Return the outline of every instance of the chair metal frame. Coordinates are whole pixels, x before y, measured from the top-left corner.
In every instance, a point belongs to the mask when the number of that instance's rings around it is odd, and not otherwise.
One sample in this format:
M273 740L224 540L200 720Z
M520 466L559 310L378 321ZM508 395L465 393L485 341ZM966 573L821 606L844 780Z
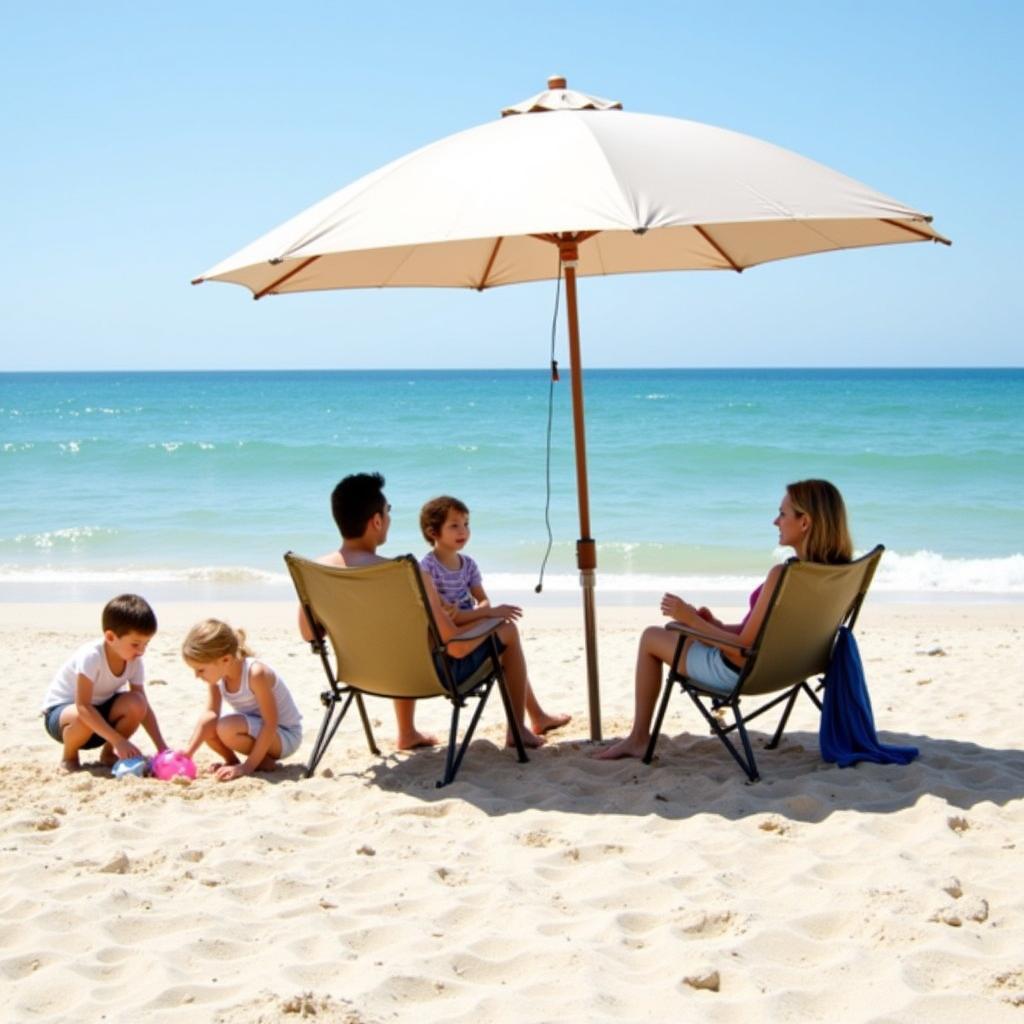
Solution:
M746 660L733 690L727 694L717 693L688 678L679 668L686 640L690 637L722 646L721 640L677 623L669 623L668 628L681 633L666 677L648 745L642 760L647 764L651 763L671 696L676 684L689 696L715 736L720 740L752 783L760 778L747 728L749 722L780 704L785 705L774 735L764 748L773 750L778 746L796 701L803 691L821 712L822 704L815 690L821 691L840 627L846 625L852 630L884 549L880 544L865 555L845 566L824 567L828 571L848 570L852 581L860 577L855 591L835 621L826 623L823 628L831 631L831 638L812 662L812 668L798 678L786 677L772 678L772 666L757 662L775 627L775 618L793 580L789 575L824 571L814 564L792 559L783 568L753 645L748 648L738 643L725 645L745 656ZM739 707L745 685L756 674L757 682L755 695L783 691L747 715ZM726 708L731 709L734 721L725 725L718 715ZM728 736L734 730L739 735L741 750ZM813 689L808 679L819 676L817 684Z
M306 767L305 778L313 775L352 704L356 705L370 751L380 756L363 698L369 696L397 699L420 699L442 696L450 700L452 711L444 770L437 788L450 784L457 774L492 689L497 685L520 764L528 760L507 690L496 633L504 620L492 618L478 620L447 642L443 641L429 601L419 565L413 555L404 555L373 566L349 568L330 566L305 559L289 551L284 558L312 634L311 648L319 657L330 686L319 697L326 710ZM332 635L309 592L306 576L311 573L343 586L355 578L364 583L378 570L393 573L404 571L408 573L418 605L424 631L424 650L429 658L416 680L396 680L393 688L346 679L346 645ZM473 675L457 684L452 671L454 660L448 649L451 643L482 638L488 649L485 659ZM460 745L458 735L461 711L472 697L478 700ZM387 617L391 609L380 608L380 615ZM333 648L334 666L330 655Z

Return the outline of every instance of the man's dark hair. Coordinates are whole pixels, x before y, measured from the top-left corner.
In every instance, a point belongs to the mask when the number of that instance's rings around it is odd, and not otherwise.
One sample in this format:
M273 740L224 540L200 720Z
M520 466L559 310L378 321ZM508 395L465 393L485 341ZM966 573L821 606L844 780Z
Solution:
M382 490L386 481L380 473L360 473L347 476L340 481L334 489L331 496L332 514L343 539L357 539L363 536L371 517L385 511L386 500Z
M158 626L154 611L145 599L135 594L122 594L110 600L103 609L101 622L103 631L111 631L119 638L133 631L149 638L156 633Z

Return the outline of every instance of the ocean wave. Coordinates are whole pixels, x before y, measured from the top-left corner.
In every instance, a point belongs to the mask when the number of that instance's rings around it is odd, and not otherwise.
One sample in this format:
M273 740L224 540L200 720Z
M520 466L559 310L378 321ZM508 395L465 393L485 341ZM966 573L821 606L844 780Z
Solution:
M881 590L915 593L1024 594L1024 554L1019 553L1001 558L960 559L947 557L932 551L923 550L910 554L902 554L888 550L881 560L873 586Z
M116 535L117 531L111 529L91 526L81 526L37 533L24 533L15 535L11 542L17 545L47 550L63 547L74 547L96 538L111 537Z
M873 584L873 591L910 598L943 595L1010 597L1024 596L1024 554L992 559L956 559L925 550L907 554L886 551ZM114 585L132 582L266 587L291 587L287 573L248 566L140 567L65 567L0 564L0 584L68 584L101 583ZM763 574L742 572L716 573L712 571L689 573L614 572L598 570L597 581L598 593L613 595L644 594L659 595L667 590L687 594L747 594L763 580ZM519 571L487 571L486 586L491 595L520 595L534 592L538 574ZM558 594L574 593L580 585L577 573L557 572L544 576L544 592Z
M1018 553L1007 557L982 559L952 558L927 550L904 554L887 550L881 561L872 586L874 590L892 594L927 596L936 594L1009 596L1024 595L1024 554ZM660 593L666 590L688 593L713 592L748 592L763 581L763 575L742 572L718 573L706 571L695 573L628 573L598 572L598 585L601 591L616 593ZM497 593L505 588L519 592L534 589L537 576L520 573L488 573L487 588ZM544 589L555 591L575 590L578 586L578 575L561 573L544 577Z
M124 583L128 581L147 583L195 583L228 585L247 584L280 584L288 582L288 574L284 572L272 572L244 566L218 566L177 569L167 568L92 568L68 569L51 567L27 568L22 566L0 565L0 583L34 584L38 583L53 584Z

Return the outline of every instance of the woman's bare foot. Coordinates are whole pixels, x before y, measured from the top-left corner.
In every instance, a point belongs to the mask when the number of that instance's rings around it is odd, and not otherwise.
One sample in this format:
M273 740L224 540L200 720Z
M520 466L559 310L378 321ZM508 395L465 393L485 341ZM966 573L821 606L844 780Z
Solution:
M105 767L112 767L119 760L111 745L108 743L101 748L99 759L100 764Z
M592 756L596 759L605 760L611 760L627 758L642 758L646 752L649 740L638 740L628 737L608 747L598 751Z
M437 737L431 734L422 733L417 730L414 730L407 734L399 734L396 741L397 748L401 750L412 750L425 747L431 747L438 746L440 741Z
M58 772L66 774L76 772L81 770L82 766L79 759L77 754L70 758L66 758L62 759L58 767Z
M544 713L535 718L531 718L531 725L533 732L539 735L544 735L548 733L562 728L572 720L572 716L568 714L559 714L551 715Z

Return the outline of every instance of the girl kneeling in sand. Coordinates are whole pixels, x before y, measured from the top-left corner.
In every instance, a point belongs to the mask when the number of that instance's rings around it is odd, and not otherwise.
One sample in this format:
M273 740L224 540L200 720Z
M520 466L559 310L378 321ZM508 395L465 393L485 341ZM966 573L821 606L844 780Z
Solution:
M750 596L748 613L739 624L725 625L706 608L697 608L675 595L665 594L660 605L663 614L712 638L719 636L729 644L716 645L713 639L707 643L689 637L685 642L682 658L687 676L704 685L727 692L734 687L745 660L736 648L736 642L749 648L755 641L783 567L775 566L764 581ZM789 484L774 523L779 532L779 545L793 548L799 560L829 564L850 563L853 552L843 499L837 488L827 481L812 479ZM680 634L662 626L648 627L641 637L635 672L635 718L630 735L595 755L599 760L643 756L649 743L652 715L662 683L662 665L672 663Z
M182 646L182 657L198 678L209 685L208 703L197 724L187 750L191 758L204 742L225 760L213 767L217 780L226 781L257 771L273 771L277 761L294 753L301 740L301 716L284 682L271 667L255 659L245 643L245 634L216 619L207 619L191 629ZM235 713L221 716L222 700L227 701ZM246 755L245 761L239 762L236 752Z

